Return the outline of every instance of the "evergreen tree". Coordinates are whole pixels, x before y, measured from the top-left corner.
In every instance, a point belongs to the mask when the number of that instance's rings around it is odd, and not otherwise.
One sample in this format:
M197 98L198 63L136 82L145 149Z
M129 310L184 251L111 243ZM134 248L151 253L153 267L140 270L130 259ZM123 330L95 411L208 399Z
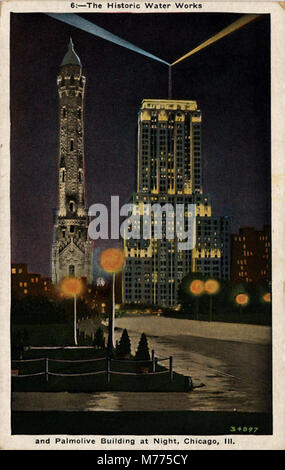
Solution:
M117 352L118 357L127 358L130 356L131 352L131 344L127 329L124 329L119 343L116 349L116 354Z
M139 343L137 351L136 350L135 360L142 361L149 361L150 359L149 349L147 339L145 334L143 332L142 334Z
M93 345L96 349L105 349L105 340L103 332L103 329L100 327L96 330L94 338Z

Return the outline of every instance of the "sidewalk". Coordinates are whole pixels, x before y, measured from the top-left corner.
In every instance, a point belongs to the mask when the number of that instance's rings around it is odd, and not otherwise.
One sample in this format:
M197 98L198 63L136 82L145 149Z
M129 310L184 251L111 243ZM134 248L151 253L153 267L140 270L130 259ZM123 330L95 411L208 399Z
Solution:
M128 316L116 319L116 326L119 328L125 328L139 332L143 332L147 335L156 336L166 336L187 335L215 339L229 341L233 341L249 343L264 344L271 344L271 327L267 326L254 325L234 323L210 322L182 319L148 315L141 316Z

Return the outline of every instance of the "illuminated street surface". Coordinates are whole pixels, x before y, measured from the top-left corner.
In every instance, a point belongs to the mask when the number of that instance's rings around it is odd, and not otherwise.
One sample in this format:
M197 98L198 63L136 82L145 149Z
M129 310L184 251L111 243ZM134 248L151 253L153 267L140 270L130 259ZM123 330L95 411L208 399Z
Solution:
M269 410L270 370L270 328L253 325L235 325L231 324L229 328L232 333L225 336L228 340L181 334L184 328L185 322L189 322L189 326L196 324L205 330L206 337L210 335L207 329L209 324L205 322L195 322L158 317L147 316L143 317L125 317L116 319L116 323L119 328L128 328L129 335L131 340L133 352L137 346L141 332L146 332L150 349L154 349L157 357L174 356L174 370L178 373L189 375L193 378L194 385L205 384L205 386L197 389L190 393L112 392L88 393L13 393L13 410L59 410L82 411L122 411L183 410L218 411L247 411L264 412ZM222 331L223 324L214 323L210 325L213 331ZM91 327L90 322L86 321L80 326L87 333ZM181 323L181 332L178 327L176 333L173 329L172 322ZM120 338L122 330L116 330L116 339ZM241 331L247 342L241 342ZM236 336L237 340L231 340Z

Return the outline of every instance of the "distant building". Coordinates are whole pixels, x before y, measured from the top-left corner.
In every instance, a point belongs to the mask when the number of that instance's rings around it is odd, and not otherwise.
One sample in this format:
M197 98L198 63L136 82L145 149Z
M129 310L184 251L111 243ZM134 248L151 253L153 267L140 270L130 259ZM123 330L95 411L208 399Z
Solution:
M260 231L256 230L252 227L241 228L238 234L233 234L231 242L231 280L236 283L241 282L256 283L265 282L267 283L271 281L271 231L269 226L264 226L264 229Z
M188 205L196 205L196 245L194 249L181 250L178 244L181 240L178 231L172 239L166 237L165 221L162 227L163 235L161 239L156 238L153 234L149 240L142 237L124 240L124 250L126 262L123 272L123 302L167 306L177 305L179 286L183 278L190 272L197 272L222 279L229 279L230 272L229 219L225 217L212 217L211 196L203 192L202 181L202 146L201 129L202 117L196 101L184 100L161 100L147 99L142 101L138 119L137 191L131 197L129 202L137 207L137 213L143 216L145 211L144 204L150 205L157 204L161 205L170 204L174 207L184 204L184 214L187 221ZM187 229L186 225L181 227L181 232ZM153 227L156 222L152 220Z
M27 268L27 264L19 264L13 263L11 266L11 284L12 292L18 297L23 297L27 295L34 296L53 296L54 290L51 279L43 277L41 274L29 273Z

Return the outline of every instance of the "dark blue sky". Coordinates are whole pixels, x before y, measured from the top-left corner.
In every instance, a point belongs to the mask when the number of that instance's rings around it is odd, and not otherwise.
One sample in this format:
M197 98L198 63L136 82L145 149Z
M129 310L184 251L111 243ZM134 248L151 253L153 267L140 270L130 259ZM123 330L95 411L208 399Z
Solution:
M31 271L49 274L53 223L52 210L57 204L58 104L56 77L71 34L82 63L87 82L85 114L85 149L88 205L98 202L108 204L112 195L120 195L122 204L135 188L136 170L136 120L141 100L145 98L167 98L167 67L159 63L55 20L43 14L13 14L11 22L11 167L12 245L12 262L27 262ZM173 98L197 100L203 116L203 147L204 191L213 194L213 214L232 216L232 232L240 227L250 225L259 228L270 221L270 16L266 15L227 37L176 66L173 73ZM83 15L89 20L169 62L173 61L241 16L236 14L181 13L177 14L93 14Z

